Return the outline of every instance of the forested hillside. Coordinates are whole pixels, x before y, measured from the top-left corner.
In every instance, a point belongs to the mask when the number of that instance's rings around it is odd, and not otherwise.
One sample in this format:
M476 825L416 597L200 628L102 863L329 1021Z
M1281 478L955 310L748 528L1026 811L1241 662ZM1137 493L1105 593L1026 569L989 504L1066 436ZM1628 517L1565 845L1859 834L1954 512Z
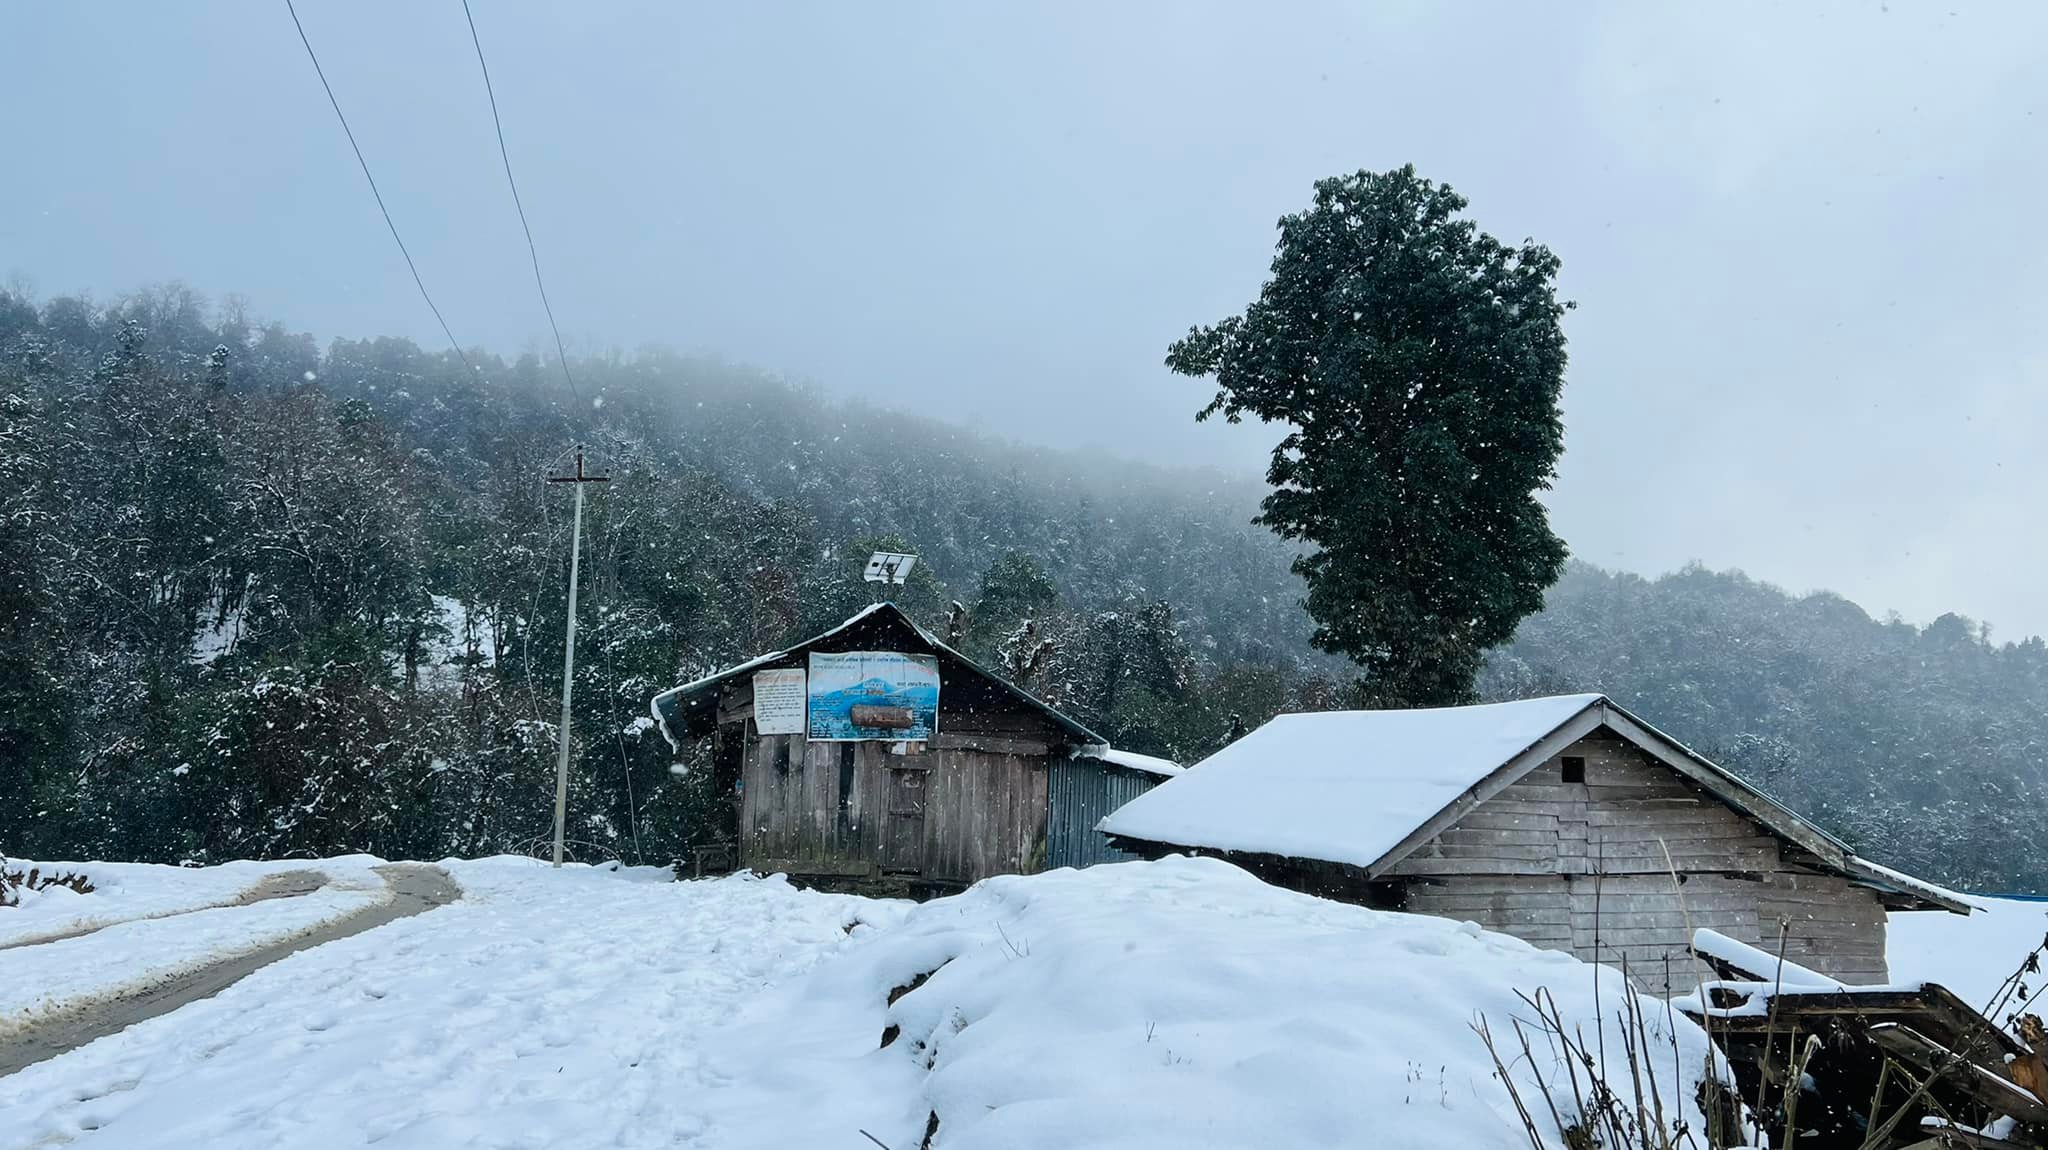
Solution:
M937 422L844 403L734 366L658 353L572 362L574 388L542 360L428 354L402 340L335 341L329 348L171 288L108 307L0 295L0 847L43 856L197 860L364 850L410 858L532 848L549 833L568 546L568 492L543 481L579 440L614 481L591 492L586 513L570 834L579 854L666 861L709 833L714 801L693 755L677 759L643 718L654 691L831 625L870 600L858 568L873 547L900 547L924 558L899 601L940 631L960 606L969 651L1132 749L1193 760L1282 709L1343 704L1347 668L1313 652L1286 546L1252 525L1259 484L1006 444ZM1874 858L1978 889L2048 888L2023 830L2042 793L2048 752L2048 651L2038 639L1995 646L1977 625L1949 616L1925 628L1875 620L1835 595L1793 597L1735 574L1692 569L1652 581L1575 564L1483 676L1487 697L1600 689L1834 829Z
M654 691L833 625L871 600L859 568L875 546L915 550L923 560L897 598L932 627L946 628L956 599L969 609L965 644L1130 749L1194 759L1221 744L1232 724L1328 695L1281 544L1250 524L1257 486L1003 444L894 412L849 406L741 369L657 353L574 363L574 386L539 361L428 355L404 340L337 341L328 348L170 288L107 307L0 296L0 643L0 844L48 855L213 859L361 849L410 858L528 848L549 831L568 552L569 493L543 481L579 440L613 481L591 494L585 524L572 807L580 852L666 859L706 832L701 772L672 773L670 750L643 719Z
M1923 627L1873 619L1853 603L1826 591L1797 597L1743 576L1693 567L1653 580L1574 563L1548 596L1546 611L1525 621L1513 643L1492 658L1482 689L1489 697L1518 697L1564 690L1601 690L1709 757L1728 765L1877 860L1977 891L2048 891L2048 861L2030 847L2048 795L2048 648L2039 637L1993 645L1985 626L1951 614Z

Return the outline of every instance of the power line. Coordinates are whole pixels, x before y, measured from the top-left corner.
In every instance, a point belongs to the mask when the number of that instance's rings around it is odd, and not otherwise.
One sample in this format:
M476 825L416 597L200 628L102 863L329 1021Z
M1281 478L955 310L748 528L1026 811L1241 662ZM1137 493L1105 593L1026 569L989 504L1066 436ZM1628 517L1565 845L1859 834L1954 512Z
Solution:
M538 292L557 344L559 362L566 381L580 406L580 393L570 372L563 341L545 287L535 245L516 185L488 68L468 0L461 0L484 80L505 173L528 246Z
M437 305L433 301L383 199L365 158L341 109L300 20L292 0L284 0L307 53L349 141L389 230L407 264L420 293L439 323L465 369L474 371Z

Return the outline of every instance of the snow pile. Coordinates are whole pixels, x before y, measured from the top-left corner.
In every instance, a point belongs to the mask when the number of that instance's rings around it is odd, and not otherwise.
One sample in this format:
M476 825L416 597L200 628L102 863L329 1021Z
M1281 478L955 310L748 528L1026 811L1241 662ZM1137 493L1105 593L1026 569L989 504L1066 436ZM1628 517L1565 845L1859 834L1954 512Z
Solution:
M1590 693L1475 706L1393 711L1346 711L1281 715L1191 769L1125 805L1102 822L1106 833L1174 845L1278 854L1368 867L1477 782L1603 698Z
M1741 971L1764 976L1764 981L1787 988L1809 988L1832 991L1845 990L1846 984L1793 962L1710 929L1701 928L1695 931L1691 948L1701 956L1719 961Z
M230 903L271 875L316 868L336 877L367 878L370 887L381 886L367 868L381 861L367 856L351 856L314 863L298 860L268 862L240 861L204 868L185 868L154 864L24 860L9 858L9 868L37 867L46 872L80 871L93 881L94 891L82 895L63 888L23 894L22 906L0 909L0 949L91 930L115 923L169 915Z
M749 1034L745 1066L710 1053L705 1037L769 985L789 980L868 933L901 917L903 905L797 891L778 881L653 882L657 869L551 868L527 858L442 863L464 891L458 902L294 955L257 971L215 996L20 1071L0 1090L0 1150L59 1145L86 1137L96 1150L244 1150L375 1145L382 1147L725 1147L740 1139L721 1122L734 1104L736 1080L755 1085L774 1072L772 1054L786 1035ZM809 1100L783 1093L778 1110L801 1114ZM846 1131L832 1145L864 1145Z
M300 896L196 911L186 914L117 924L89 934L0 952L7 978L0 979L0 1041L51 1014L90 999L150 986L215 960L290 939L375 904L384 898L381 882L371 886L328 887Z
M1962 895L1974 910L1967 918L1943 912L1893 912L1888 916L1887 961L1891 980L1904 983L1936 982L1976 1008L1985 1008L2030 952L2042 947L2048 935L2048 902ZM2028 978L2031 989L2041 988L2039 977Z
M936 1114L935 1147L1527 1147L1512 1105L1470 1023L1482 1013L1500 1034L1525 1010L1514 991L1549 987L1573 1024L1620 1012L1626 992L1618 974L1461 923L1347 907L1271 888L1220 861L1177 858L991 880L962 895L917 906L795 890L777 878L652 883L657 872L545 867L526 859L443 863L464 890L461 901L281 959L212 997L18 1072L0 1095L0 1150L88 1141L99 1150L249 1150L278 1147L848 1147L917 1150ZM1698 1130L1690 1099L1707 1051L1700 1031L1678 1019L1676 1079L1662 1004L1650 1005L1660 1079ZM1548 1121L1521 1065L1525 1099ZM1619 1027L1609 1025L1606 1046L1619 1059Z
M1594 984L1599 981L1613 1059L1623 1057L1617 1014L1628 993L1618 973L1465 924L1331 903L1273 888L1218 860L1175 858L988 880L960 896L918 906L905 921L748 1012L755 1049L726 1048L734 1078L756 1091L756 1129L726 1145L848 1145L846 1130L864 1129L892 1148L917 1148L936 1115L938 1147L1240 1147L1244 1146L1527 1147L1518 1117L1470 1023L1482 1014L1511 1046L1510 1019L1532 1014L1514 992L1549 988L1570 1021L1595 1031ZM1671 1026L1677 1032L1685 1101L1666 1104L1703 1130L1691 1100L1708 1052L1702 1032L1647 1001L1665 1090L1673 1085ZM775 1115L775 1100L806 1097L806 1112ZM1525 1066L1517 1071L1527 1103L1543 1110Z
M378 861L365 855L322 862L234 863L212 868L183 868L145 864L15 863L47 870L81 870L93 878L97 889L84 896L60 887L24 895L23 906L0 911L0 994L0 1042L52 1014L89 999L146 987L217 959L297 936L374 904L386 896L383 881L368 868ZM308 893L234 905L266 877L309 869L321 872L326 884Z

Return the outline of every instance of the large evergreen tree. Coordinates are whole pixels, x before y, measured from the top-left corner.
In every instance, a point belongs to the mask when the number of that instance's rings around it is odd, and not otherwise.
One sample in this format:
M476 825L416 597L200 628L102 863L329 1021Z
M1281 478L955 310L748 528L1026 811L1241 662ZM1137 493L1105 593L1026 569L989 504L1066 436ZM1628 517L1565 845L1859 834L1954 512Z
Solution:
M1484 651L1511 638L1519 620L1540 608L1567 555L1536 495L1548 486L1563 445L1559 403L1566 357L1554 284L1559 260L1541 245L1505 246L1461 216L1466 200L1406 168L1322 180L1309 209L1283 218L1270 278L1244 314L1192 331L1170 348L1166 364L1179 374L1214 377L1218 392L1198 418L1221 412L1234 423L1247 413L1291 428L1272 453L1261 523L1310 547L1294 564L1306 581L1316 645L1359 662L1370 699L1388 705L1450 704L1469 700Z

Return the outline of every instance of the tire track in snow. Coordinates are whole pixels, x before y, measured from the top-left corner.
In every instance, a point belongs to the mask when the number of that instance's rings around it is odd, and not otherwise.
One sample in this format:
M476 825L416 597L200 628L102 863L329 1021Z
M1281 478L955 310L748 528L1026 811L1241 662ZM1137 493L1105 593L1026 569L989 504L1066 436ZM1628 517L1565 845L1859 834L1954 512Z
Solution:
M92 934L110 927L136 922L161 920L208 910L250 905L275 899L304 896L322 888L331 880L318 870L294 870L270 875L232 899L195 906L93 922L49 934L29 936L0 943L0 951L63 941Z
M217 993L251 973L299 951L323 945L459 899L461 890L441 868L415 865L387 865L374 868L384 880L391 898L295 936L176 973L150 984L89 1001L39 1021L0 1040L0 1079L32 1065Z

